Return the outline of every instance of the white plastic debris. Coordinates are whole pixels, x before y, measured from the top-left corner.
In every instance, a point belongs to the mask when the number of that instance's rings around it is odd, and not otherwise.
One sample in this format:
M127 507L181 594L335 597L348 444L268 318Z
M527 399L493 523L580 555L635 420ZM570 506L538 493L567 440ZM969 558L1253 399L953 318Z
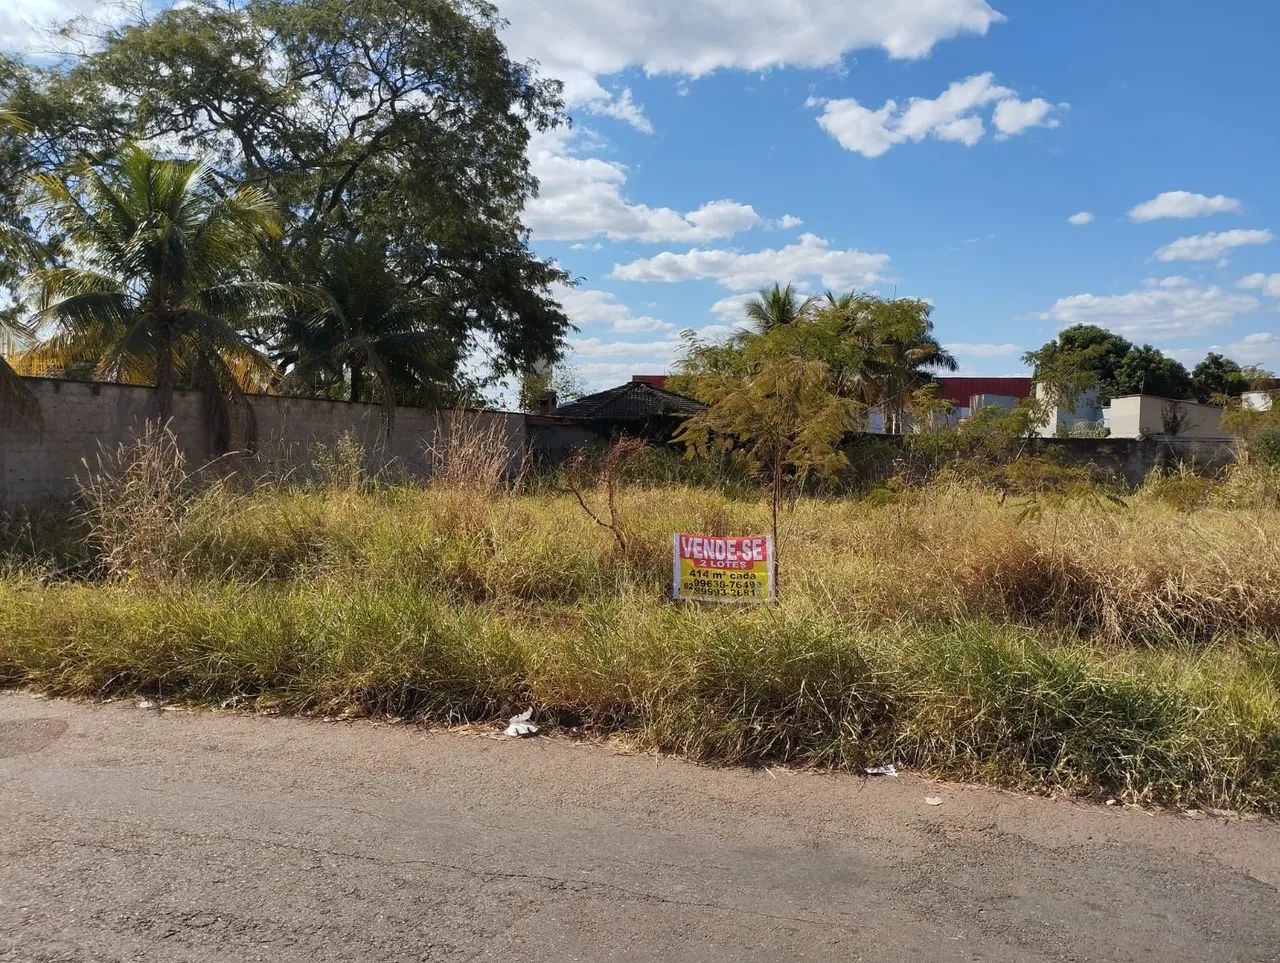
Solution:
M880 776L897 777L899 774L894 764L886 764L877 766L867 767L865 773L871 776Z
M137 704L137 708L142 709L149 709L156 708L157 704L149 699L143 698L138 700Z
M940 797L931 796L925 798L925 803L930 806L939 806L943 804L944 800Z
M539 727L531 721L534 711L532 707L521 714L511 717L505 732L506 736L519 737L530 736L534 735L539 731Z

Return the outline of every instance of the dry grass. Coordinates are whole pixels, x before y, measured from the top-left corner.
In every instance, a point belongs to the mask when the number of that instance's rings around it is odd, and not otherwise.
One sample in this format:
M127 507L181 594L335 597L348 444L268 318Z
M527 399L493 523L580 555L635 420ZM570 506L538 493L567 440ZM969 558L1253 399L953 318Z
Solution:
M327 485L189 488L176 461L143 451L121 459L92 489L86 552L109 578L76 584L23 574L19 560L45 529L15 528L0 575L0 681L80 694L139 692L209 703L231 698L292 711L378 713L453 721L497 718L531 701L548 715L711 762L775 761L852 768L883 760L939 774L1173 802L1280 811L1280 513L1268 477L1238 473L1188 497L1160 479L1120 504L1091 492L1018 505L980 487L956 483L889 491L864 499L801 499L782 521L786 595L779 605L743 610L669 603L670 532L750 533L767 525L766 502L673 483L616 485L615 512L626 524L626 548L556 484L520 491L483 444L461 439L429 487L392 486L336 475ZM608 505L607 493L585 492L590 505Z

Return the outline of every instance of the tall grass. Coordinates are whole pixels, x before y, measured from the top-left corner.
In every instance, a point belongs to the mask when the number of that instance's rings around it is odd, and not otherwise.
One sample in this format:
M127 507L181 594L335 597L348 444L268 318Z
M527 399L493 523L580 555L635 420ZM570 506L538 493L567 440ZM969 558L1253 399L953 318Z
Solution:
M143 693L204 703L229 701L284 711L390 715L448 722L497 719L533 702L545 716L710 762L777 762L851 768L887 761L935 774L1189 804L1280 811L1280 515L1266 477L1238 473L1187 495L1187 480L1156 478L1130 498L1040 496L1033 507L976 485L955 482L885 489L865 498L801 498L785 517L782 534L788 591L781 603L746 610L669 602L670 532L750 533L768 523L764 500L666 481L617 485L615 515L627 532L625 548L558 485L520 486L496 459L456 452L427 487L332 479L327 484L190 485L137 454L103 472L80 528L89 538L54 540L48 524L0 529L0 682L80 695ZM80 552L96 566L93 579L50 579L56 551Z
M634 595L567 608L548 604L520 612L495 603L461 605L399 585L351 589L297 584L215 587L66 586L44 591L10 582L0 592L0 679L57 693L96 696L135 693L214 704L231 700L284 711L392 715L452 723L499 718L533 702L544 718L628 735L641 745L719 763L782 762L856 769L884 761L935 774L1180 803L1275 811L1280 807L1280 697L1274 675L1280 652L1275 639L1246 639L1208 651L1131 650L1109 655L1079 640L978 621L941 626L847 623L801 606L745 611L682 608Z

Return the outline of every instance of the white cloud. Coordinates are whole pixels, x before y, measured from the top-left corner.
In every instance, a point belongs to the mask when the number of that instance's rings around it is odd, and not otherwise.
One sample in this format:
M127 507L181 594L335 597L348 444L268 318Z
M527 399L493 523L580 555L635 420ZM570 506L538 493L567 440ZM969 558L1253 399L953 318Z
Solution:
M578 339L570 344L569 365L584 379L589 389L598 390L629 380L631 375L642 373L658 373L667 371L684 350L684 342L677 338L638 342L628 341L612 341L594 337Z
M1058 120L1049 116L1055 106L1048 101L1038 97L1024 102L1015 97L998 102L993 113L993 122L998 132L997 137L1006 137L1016 135L1027 129L1039 126L1054 127L1058 126Z
M1280 336L1273 332L1255 332L1247 335L1238 341L1234 341L1221 348L1213 348L1242 364L1258 364L1268 366L1280 365Z
M1155 253L1155 258L1161 261L1206 261L1223 259L1232 249L1237 247L1270 243L1275 237L1270 230L1253 230L1235 229L1227 231L1183 237L1161 247Z
M841 99L814 103L824 108L818 123L845 148L872 159L882 155L899 141L887 126L897 108L896 102L890 100L876 112L863 106L853 99Z
M645 115L642 107L634 103L631 88L624 88L618 96L590 101L585 106L591 113L614 118L623 121L642 133L650 134L654 132L653 125Z
M913 59L927 56L938 42L961 35L982 35L1003 17L984 0L801 0L612 0L606 4L597 0L505 0L500 9L511 24L503 36L515 56L538 59L546 75L564 80L569 104L583 104L609 97L598 79L638 66L648 75L664 74L693 79L720 69L764 70L780 66L823 67L834 65L848 52L880 47L892 57Z
M1252 290L1258 290L1269 296L1280 297L1280 273L1267 274L1263 273L1254 273L1243 278L1237 283L1240 288Z
M1138 223L1167 218L1186 219L1224 213L1238 213L1243 209L1240 200L1220 194L1212 197L1180 190L1161 193L1154 198L1134 206L1128 213L1130 219Z
M51 29L75 18L84 18L84 26L94 29L117 25L130 13L137 10L137 4L131 5L123 0L6 0L0 7L0 51L28 53L60 49L63 45L52 34Z
M614 322L613 329L619 333L656 333L669 331L674 329L676 325L648 316L643 316L632 318L627 318Z
M895 145L928 137L973 146L985 136L986 130L982 110L995 103L992 119L998 137L1009 137L1035 126L1056 126L1058 120L1051 116L1055 106L1039 98L1028 101L1019 100L1015 91L994 83L994 74L987 72L954 82L936 98L911 98L903 108L893 99L874 111L851 98L827 100L812 97L806 102L809 107L823 107L817 122L844 147L870 158L881 156Z
M699 279L713 279L730 290L741 291L772 283L778 279L795 281L804 278L817 278L824 287L836 290L870 286L878 282L891 262L889 256L881 253L867 253L853 249L832 249L826 240L807 232L794 243L783 248L744 253L722 249L693 249L685 253L663 252L652 257L615 265L611 276L622 280L671 283Z
M585 358L623 360L669 354L680 349L682 342L677 338L643 342L609 341L596 337L578 338L572 345L574 353Z
M1072 225L1078 226L1082 226L1090 224L1095 220L1095 216L1091 212L1085 211L1080 211L1068 217L1067 222Z
M553 294L563 307L570 320L581 329L606 324L614 331L620 333L655 333L673 330L676 325L647 315L637 316L611 292L594 289L583 289L557 284L553 290Z
M540 182L539 196L526 205L525 221L537 239L566 240L603 236L613 240L637 240L647 242L701 242L730 236L758 225L763 221L751 206L727 199L709 202L690 212L629 202L623 194L627 176L625 165L597 157L586 157L577 155L578 135L565 129L534 135L530 148L530 166Z
M800 218L791 214L785 214L777 220L776 224L779 229L786 230L794 229L803 225L804 221Z
M754 291L726 296L713 303L709 309L709 313L723 321L729 323L742 320L746 303L756 296Z
M1255 311L1260 303L1251 296L1230 293L1215 285L1205 287L1184 277L1175 277L1148 279L1140 289L1117 295L1078 294L1060 299L1041 317L1064 326L1081 323L1098 325L1125 336L1148 339L1167 338L1200 334L1212 328L1230 324L1239 315Z
M946 344L943 347L958 358L988 358L1013 356L1022 354L1023 349L1016 344L1008 343L998 344L986 343L955 342Z

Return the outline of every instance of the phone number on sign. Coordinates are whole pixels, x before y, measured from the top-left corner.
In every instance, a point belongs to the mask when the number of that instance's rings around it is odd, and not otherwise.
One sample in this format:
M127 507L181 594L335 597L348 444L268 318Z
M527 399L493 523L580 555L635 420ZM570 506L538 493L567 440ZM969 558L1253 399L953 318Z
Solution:
M710 597L735 598L744 598L763 597L765 593L765 585L757 580L728 582L719 580L698 578L686 578L681 581L681 589L683 593Z

